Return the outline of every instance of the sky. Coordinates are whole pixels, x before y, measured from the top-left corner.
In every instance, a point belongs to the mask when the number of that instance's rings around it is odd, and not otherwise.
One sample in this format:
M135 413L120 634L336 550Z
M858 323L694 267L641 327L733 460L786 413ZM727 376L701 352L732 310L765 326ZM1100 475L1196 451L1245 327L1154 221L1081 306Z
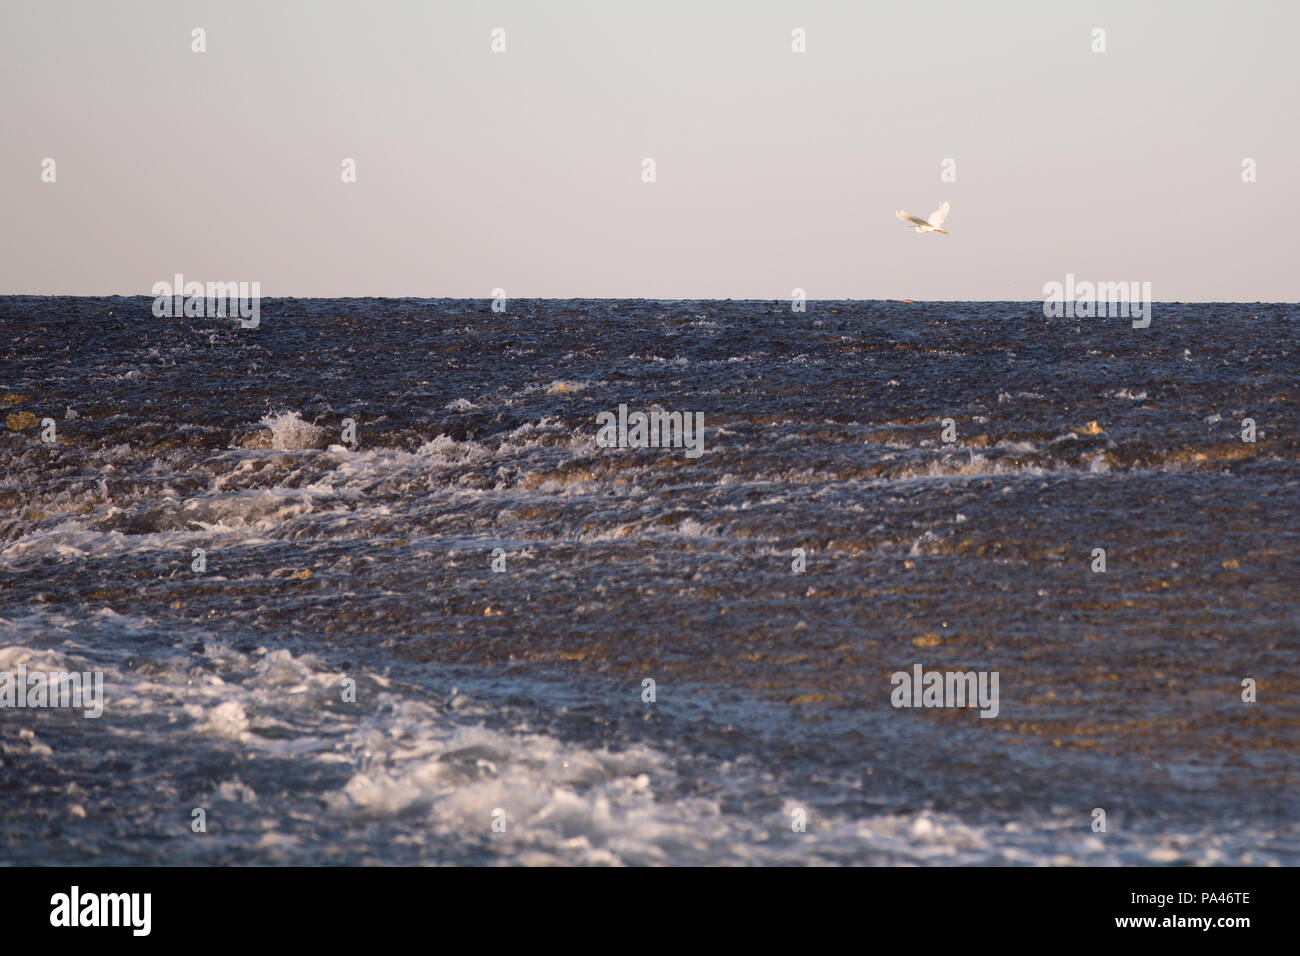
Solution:
M147 294L159 280L260 281L263 296L315 296L516 297L789 298L796 287L812 299L1035 300L1050 281L1150 282L1154 301L1298 301L1300 290L1293 223L1299 202L1300 2L906 2L731 0L524 0L302 2L254 0L0 0L0 294ZM924 216L949 200L948 236L911 233L894 218L896 208ZM205 30L206 53L192 51L194 28ZM343 182L343 160L355 160L356 182ZM793 30L804 30L806 52L793 51ZM505 52L493 52L493 30L504 30ZM1243 161L1253 160L1254 182L1243 182ZM644 182L644 159L654 160L654 182Z

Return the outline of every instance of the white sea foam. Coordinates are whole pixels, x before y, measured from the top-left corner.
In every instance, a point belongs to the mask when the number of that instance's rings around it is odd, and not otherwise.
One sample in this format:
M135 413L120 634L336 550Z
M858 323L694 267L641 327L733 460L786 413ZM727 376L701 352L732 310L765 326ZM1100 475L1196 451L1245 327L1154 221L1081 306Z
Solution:
M326 434L324 429L305 421L297 411L284 411L266 415L258 422L269 430L270 447L276 450L302 450L322 447Z
M167 754L186 753L188 761L201 760L204 746L294 760L304 775L277 778L289 790L313 786L309 765L348 768L342 783L317 794L297 793L301 807L317 806L315 828L344 828L379 818L400 829L433 860L493 858L518 864L834 864L838 863L985 864L1247 863L1275 859L1254 847L1279 840L1275 833L1216 825L1212 833L1080 835L1076 818L1045 816L1002 826L970 823L950 814L925 811L852 817L826 811L794 792L777 809L727 809L713 796L679 794L679 772L698 782L713 773L732 795L769 790L772 782L735 763L712 768L695 756L685 766L667 745L592 748L530 727L527 719L491 729L484 722L499 712L494 703L460 691L447 701L363 671L352 674L361 688L357 704L343 704L338 694L341 675L309 654L296 656L284 649L244 653L214 642L203 653L209 670L182 656L155 661L147 669L99 660L93 665L106 672L105 714L94 730L109 736L97 746L111 748L113 736L148 742L159 751L149 778L164 788L176 786ZM100 630L148 632L153 621L107 612L79 621L53 612L0 619L0 668L24 663L48 669L91 668L89 644ZM241 775L222 774L194 801L222 805L222 815L251 813L257 825L223 836L280 861L311 849L265 810L268 801ZM50 738L28 732L3 738L3 752L60 758ZM57 648L27 647L21 642L66 635ZM790 825L797 809L808 815L807 833L794 834ZM173 796L158 805L159 820L174 814ZM504 811L504 831L490 829L496 811ZM149 805L137 800L136 815Z

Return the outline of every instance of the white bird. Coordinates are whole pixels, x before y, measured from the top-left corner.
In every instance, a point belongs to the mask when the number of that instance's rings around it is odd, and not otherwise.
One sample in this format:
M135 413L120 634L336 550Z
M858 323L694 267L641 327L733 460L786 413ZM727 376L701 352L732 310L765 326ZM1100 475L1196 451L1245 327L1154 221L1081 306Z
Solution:
M948 235L947 231L941 228L948 214L950 208L949 203L945 201L929 216L928 220L917 218L902 210L896 211L896 216L917 233L936 232Z

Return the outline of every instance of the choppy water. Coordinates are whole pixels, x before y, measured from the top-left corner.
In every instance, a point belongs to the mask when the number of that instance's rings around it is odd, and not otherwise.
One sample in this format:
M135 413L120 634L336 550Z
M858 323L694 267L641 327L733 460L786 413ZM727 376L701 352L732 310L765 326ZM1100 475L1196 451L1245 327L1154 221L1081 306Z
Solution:
M148 299L3 297L0 309L0 669L100 670L107 683L103 718L66 710L0 709L0 862L531 863L1300 863L1297 506L1297 305L1156 305L1150 329L1133 330L1126 319L1045 320L1039 303L811 303L805 315L773 302L515 301L499 316L484 302L445 300L264 300L258 330L224 319L154 319ZM892 708L890 674L919 662L928 669L998 671L1001 712ZM623 405L704 413L705 451L599 448L595 416ZM340 445L344 418L357 422L357 449ZM1241 702L1244 677L1258 681L1258 703ZM207 810L207 833L191 832L193 808ZM806 573L792 573L792 549L808 550ZM1107 550L1107 572L1092 573L1092 549ZM1096 807L1107 810L1107 833L1089 827ZM941 441L941 419L954 419L957 442ZM43 418L56 420L57 441L40 440ZM344 677L357 681L356 703L341 700ZM794 810L807 812L807 833L791 832ZM642 679L656 680L656 701L642 702ZM1256 421L1257 442L1241 440L1245 417ZM191 570L194 548L206 550L206 571Z

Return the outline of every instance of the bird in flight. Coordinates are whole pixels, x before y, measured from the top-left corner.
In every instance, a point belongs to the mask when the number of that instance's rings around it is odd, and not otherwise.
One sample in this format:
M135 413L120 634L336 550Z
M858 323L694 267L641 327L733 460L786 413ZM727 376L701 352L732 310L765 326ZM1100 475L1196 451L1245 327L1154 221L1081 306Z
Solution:
M948 235L947 231L941 228L948 214L950 208L949 203L945 201L929 216L928 220L919 218L911 215L905 211L901 210L896 211L897 217L917 233L936 232Z

